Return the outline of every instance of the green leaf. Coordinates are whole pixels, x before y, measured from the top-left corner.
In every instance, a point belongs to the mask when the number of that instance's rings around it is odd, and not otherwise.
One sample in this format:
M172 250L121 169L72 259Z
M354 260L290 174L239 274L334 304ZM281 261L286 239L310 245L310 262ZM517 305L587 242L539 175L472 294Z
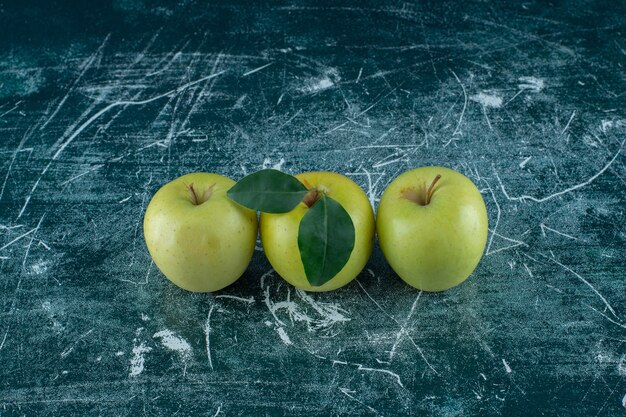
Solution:
M241 205L251 209L269 213L283 213L288 212L295 208L302 200L308 191L304 185L294 177L274 169L265 169L246 176L239 181L231 188L227 192L228 197Z
M342 269L349 259L355 244L355 230L354 225L347 211L335 200L324 194L307 212L300 222L298 234L298 243L300 254L308 281L313 286L321 286L335 276Z

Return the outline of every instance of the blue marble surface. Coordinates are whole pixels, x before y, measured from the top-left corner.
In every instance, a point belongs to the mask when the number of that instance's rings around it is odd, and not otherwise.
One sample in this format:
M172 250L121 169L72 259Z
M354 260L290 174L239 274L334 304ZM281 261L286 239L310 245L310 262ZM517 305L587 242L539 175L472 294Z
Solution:
M273 5L230 2L119 0L87 5L81 2L3 2L0 6L0 260L0 415L85 415L332 416L479 415L614 416L626 414L626 173L624 143L626 136L626 3L622 2L404 2L280 2ZM346 174L364 188L375 209L386 185L404 170L423 165L444 165L461 171L481 188L490 215L490 236L483 259L469 281L441 294L422 293L405 285L386 264L377 246L359 278L336 292L317 294L296 291L273 272L259 247L247 272L237 283L216 294L190 294L171 285L152 263L143 241L142 216L152 195L162 185L189 171L213 171L236 179L261 168L274 167L290 173L325 169Z

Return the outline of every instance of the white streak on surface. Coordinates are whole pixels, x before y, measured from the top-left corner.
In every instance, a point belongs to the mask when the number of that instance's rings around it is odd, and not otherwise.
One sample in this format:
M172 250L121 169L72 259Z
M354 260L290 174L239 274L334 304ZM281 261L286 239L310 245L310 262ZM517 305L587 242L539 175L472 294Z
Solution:
M356 391L347 389L348 388L342 388L340 387L339 389L343 394L352 399L358 403L364 406L371 411L375 413L377 414L375 415L380 415L380 413L375 409L359 400L351 394L356 394Z
M461 87L463 92L464 98L464 104L458 121L455 129L453 133L453 137L454 136L458 134L461 134L460 128L463 118L467 106L468 100L467 93L465 87L461 82L457 75L456 75L453 70L452 73Z
M495 94L488 94L481 91L479 94L471 96L470 99L480 104L485 108L500 108L503 101L501 97Z
M152 350L152 348L146 346L144 342L142 342L138 345L135 345L132 350L133 356L130 361L131 366L129 376L131 377L135 377L142 373L144 369L145 360L144 355ZM136 344L136 338L135 341Z
M518 77L519 82L518 87L521 90L530 90L534 92L539 92L543 90L545 84L543 80L535 77L529 76Z
M0 250L2 250L10 246L14 243L25 237L34 232L38 229L37 228L33 228L27 232L15 238L0 248Z
M326 77L325 77L313 82L311 82L306 86L302 88L302 91L312 93L324 90L329 88L333 86L334 84L330 78Z
M336 304L316 301L303 290L297 289L296 293L304 303L291 300L289 292L285 301L274 301L270 296L270 286L265 284L265 278L274 272L271 270L261 277L261 287L264 288L264 302L273 318L276 325L281 327L287 325L276 315L279 311L284 310L292 322L301 322L306 324L309 332L320 330L327 330L338 323L350 321L350 318L346 316L347 311ZM307 310L307 305L315 311L319 317L309 313Z
M502 358L502 362L504 366L505 370L507 373L511 373L512 371L512 370L509 365L504 358L503 360Z
M262 66L246 72L241 76L245 77L248 76L262 70L263 69L273 64L273 62L272 62Z
M531 156L530 156L526 158L519 164L519 167L523 169L530 160L533 157Z
M153 338L160 338L163 346L172 351L174 351L179 354L184 358L188 358L191 354L191 347L187 341L170 330L166 329L153 334Z
M67 357L70 353L72 353L75 348L80 341L87 336L92 333L94 329L90 329L89 331L82 335L70 346L63 351L60 356L63 358Z
M291 345L293 344L288 335L285 331L283 327L278 327L277 330L277 332L282 341L285 345Z
M388 370L384 369L372 368L364 367L363 365L359 365L358 370L364 371L379 372L388 374L392 376L396 379L397 384L401 387L404 388L404 386L401 381L400 377L398 374Z
M220 298L231 299L239 301L250 304L254 303L254 297L250 296L249 298L245 298L229 295L219 295L214 298Z
M540 226L542 233L545 238L546 235L545 230L548 230L554 233L573 240L577 240L577 238L568 234L559 231L549 227L542 223L541 222Z
M214 309L214 305L212 305L207 316L207 319L205 323L205 329L204 327L205 337L206 351L208 363L211 370L213 370L212 358L210 344L210 340L211 326L210 322L212 313Z
M575 116L576 113L574 109L566 125L562 131L561 134L562 135L566 132Z
M496 177L499 181L502 192L506 196L508 200L513 201L521 201L530 200L535 202L540 203L547 201L556 197L567 193L583 187L591 183L606 171L610 167L620 154L626 139L622 141L619 149L610 161L597 173L593 176L587 180L581 183L568 188L559 192L554 193L542 198L538 198L533 196L525 195L517 197L513 197L509 196L505 189L503 184L496 172Z
M565 269L567 271L571 273L575 276L582 282L586 285L600 298L607 308L617 320L619 318L612 306L608 302L605 297L600 294L598 290L588 281L570 268L553 258L549 258L551 261Z

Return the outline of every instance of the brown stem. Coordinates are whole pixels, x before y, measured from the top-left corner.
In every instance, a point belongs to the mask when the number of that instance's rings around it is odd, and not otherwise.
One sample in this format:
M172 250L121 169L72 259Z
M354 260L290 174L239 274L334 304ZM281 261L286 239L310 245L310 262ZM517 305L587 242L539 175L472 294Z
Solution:
M193 205L198 205L199 203L199 201L193 185L193 183L192 183L187 186L187 187L192 199L192 202L195 204Z
M321 193L316 189L311 189L304 197L302 201L306 204L308 208L311 208L316 201L318 200L321 195Z
M214 190L215 184L213 184L207 188L204 192L200 198L197 193L193 183L192 183L187 186L188 191L189 191L192 202L195 205L199 205L207 201L211 198Z
M427 205L430 203L435 185L441 178L442 177L439 173L434 179L431 184L427 191L426 196L425 205Z

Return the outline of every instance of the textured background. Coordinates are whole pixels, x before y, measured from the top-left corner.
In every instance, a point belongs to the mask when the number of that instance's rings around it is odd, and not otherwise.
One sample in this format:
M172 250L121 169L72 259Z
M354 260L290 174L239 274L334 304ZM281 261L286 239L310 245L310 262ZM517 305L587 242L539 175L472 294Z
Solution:
M86 7L83 2L0 2L0 415L40 414L295 415L623 415L626 411L626 169L623 145L626 137L626 3L618 1L490 4L482 2L298 2L257 5L179 1L174 5L145 0L119 0ZM485 256L472 277L461 286L440 294L419 293L402 283L375 248L369 264L354 282L333 293L309 294L294 290L275 275L259 249L247 273L236 284L217 294L189 294L171 285L151 262L142 237L142 216L151 195L162 185L187 171L213 171L237 178L267 166L293 173L329 169L349 176L363 187L375 208L386 184L409 167L442 164L463 172L481 188L490 215L490 234Z

